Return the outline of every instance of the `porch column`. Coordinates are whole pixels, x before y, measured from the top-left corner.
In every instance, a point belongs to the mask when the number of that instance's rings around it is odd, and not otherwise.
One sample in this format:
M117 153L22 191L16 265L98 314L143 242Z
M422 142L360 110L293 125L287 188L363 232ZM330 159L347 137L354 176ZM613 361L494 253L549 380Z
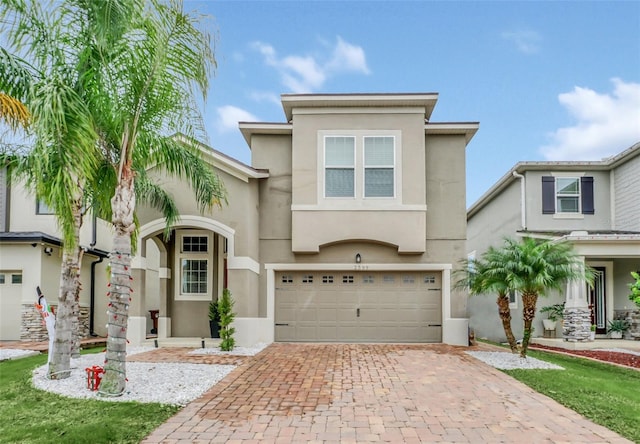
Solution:
M159 298L160 304L159 309L158 330L157 335L158 339L171 337L171 317L169 312L168 295L168 290L171 280L171 268L161 266L158 273L159 281Z
M590 340L591 315L587 298L586 286L584 281L569 281L567 284L565 306L563 317L563 340L571 342L585 342ZM585 258L581 255L581 267L585 267Z
M146 339L146 321L145 304L146 270L146 258L142 256L137 256L132 258L131 269L131 274L133 279L132 284L131 302L129 308L129 315L127 331L127 338L132 345L141 345Z

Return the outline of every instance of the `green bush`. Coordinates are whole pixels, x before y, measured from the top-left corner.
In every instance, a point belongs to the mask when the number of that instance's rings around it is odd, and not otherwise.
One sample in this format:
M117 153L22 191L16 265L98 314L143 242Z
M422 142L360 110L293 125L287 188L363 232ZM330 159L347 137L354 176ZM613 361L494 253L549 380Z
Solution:
M236 315L233 311L234 302L228 289L224 289L222 296L219 300L217 308L219 316L220 334L221 341L220 348L223 351L231 351L235 345L235 339L232 337L236 330L231 325Z
M629 299L634 302L636 306L640 308L640 272L631 272L631 275L635 281L629 285L630 291Z

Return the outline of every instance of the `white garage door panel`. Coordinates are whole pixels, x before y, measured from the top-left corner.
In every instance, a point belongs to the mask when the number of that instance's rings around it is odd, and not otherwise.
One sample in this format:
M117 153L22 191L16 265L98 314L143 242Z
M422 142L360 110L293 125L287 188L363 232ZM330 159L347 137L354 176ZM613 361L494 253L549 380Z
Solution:
M315 272L302 272L280 272L276 274L276 318L275 341L368 342L441 342L441 272Z

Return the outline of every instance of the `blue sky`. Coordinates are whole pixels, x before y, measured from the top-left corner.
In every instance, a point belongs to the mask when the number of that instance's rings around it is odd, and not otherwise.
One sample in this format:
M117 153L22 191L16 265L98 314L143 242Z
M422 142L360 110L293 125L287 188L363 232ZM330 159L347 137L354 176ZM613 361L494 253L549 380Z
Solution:
M250 151L236 126L238 121L284 122L284 115L278 97L283 93L412 92L439 92L439 100L430 121L480 121L480 129L467 148L467 205L471 204L519 160L592 160L616 154L640 140L640 2L491 2L291 1L285 2L203 1L185 0L185 8L209 15L205 23L214 38L218 66L212 82L204 112L211 147L250 164Z

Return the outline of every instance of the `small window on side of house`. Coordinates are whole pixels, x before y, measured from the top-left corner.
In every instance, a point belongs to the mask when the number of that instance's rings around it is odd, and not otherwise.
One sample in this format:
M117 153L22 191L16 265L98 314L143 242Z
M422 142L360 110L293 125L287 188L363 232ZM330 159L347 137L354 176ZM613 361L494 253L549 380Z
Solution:
M517 292L516 292L512 290L510 291L509 292L509 308L512 309L516 309L518 308L517 299Z
M5 284L5 274L0 274L0 284Z
M46 204L46 203L39 199L36 202L36 214L39 215L52 215L56 213Z
M16 273L11 275L11 283L14 284L22 284L22 274L20 273Z

